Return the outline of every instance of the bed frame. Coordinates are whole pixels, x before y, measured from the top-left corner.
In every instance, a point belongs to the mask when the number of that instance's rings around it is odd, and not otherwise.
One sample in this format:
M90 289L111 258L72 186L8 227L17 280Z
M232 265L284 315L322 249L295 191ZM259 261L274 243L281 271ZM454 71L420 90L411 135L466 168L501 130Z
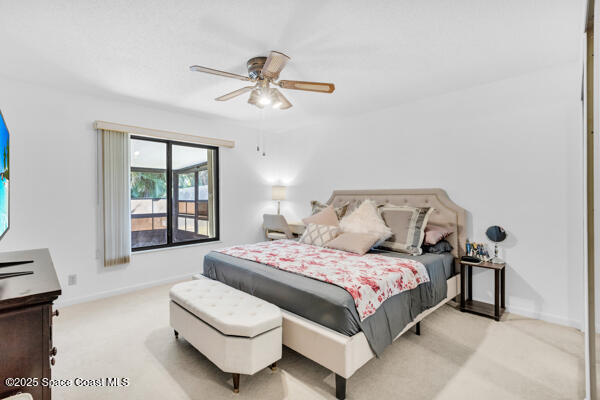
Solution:
M363 331L350 337L342 334L295 314L283 310L283 344L335 373L336 397L341 400L345 399L346 381L362 366L375 356L369 345ZM443 189L390 189L388 190L335 190L327 203L337 207L346 202L357 202L369 198L380 204L389 203L397 205L406 205L422 207L433 207L434 210L429 219L431 223L448 228L454 232L447 239L453 247L453 254L455 258L455 272L458 272L459 265L457 261L464 253L466 238L466 211L451 201ZM394 340L415 326L420 335L420 322L428 315L460 294L460 275L456 274L447 281L448 290L446 299L434 307L419 314Z

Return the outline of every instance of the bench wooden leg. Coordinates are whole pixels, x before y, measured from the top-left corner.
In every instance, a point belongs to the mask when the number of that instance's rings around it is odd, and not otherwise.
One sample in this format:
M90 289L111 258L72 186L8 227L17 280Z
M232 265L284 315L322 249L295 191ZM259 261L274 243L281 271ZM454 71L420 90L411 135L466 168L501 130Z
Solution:
M277 362L273 362L275 363L273 363L268 367L273 371L275 371L277 368Z
M233 380L233 385L234 387L233 392L235 393L239 393L239 388L240 374L234 373L232 374Z
M341 377L337 374L335 374L336 390L336 398L339 400L344 400L346 397L346 378Z

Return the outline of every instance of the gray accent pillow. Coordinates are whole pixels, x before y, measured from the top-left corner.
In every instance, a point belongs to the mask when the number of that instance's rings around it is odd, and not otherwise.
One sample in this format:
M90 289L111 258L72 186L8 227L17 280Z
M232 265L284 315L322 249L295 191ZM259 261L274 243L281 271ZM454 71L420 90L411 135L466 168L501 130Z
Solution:
M425 235L425 229L429 217L434 208L426 207L398 206L390 204L386 204L379 207L379 212L385 223L391 228L394 235L378 246L384 249L416 255L422 254L422 245Z
M423 246L423 252L426 253L439 254L446 253L450 253L455 248L446 240L440 240L440 241L433 245L434 246L429 246L425 244Z
M422 247L424 253L428 253L439 254L447 252L452 252L453 248L449 242L445 240L440 241L434 245L425 245L425 243Z

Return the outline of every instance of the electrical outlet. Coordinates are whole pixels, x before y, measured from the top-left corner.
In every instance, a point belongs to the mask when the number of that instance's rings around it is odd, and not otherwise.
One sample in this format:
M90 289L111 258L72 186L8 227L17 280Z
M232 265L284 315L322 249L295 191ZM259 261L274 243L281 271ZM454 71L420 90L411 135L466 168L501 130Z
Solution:
M68 276L68 284L69 286L76 285L77 283L77 275L75 274L73 274Z

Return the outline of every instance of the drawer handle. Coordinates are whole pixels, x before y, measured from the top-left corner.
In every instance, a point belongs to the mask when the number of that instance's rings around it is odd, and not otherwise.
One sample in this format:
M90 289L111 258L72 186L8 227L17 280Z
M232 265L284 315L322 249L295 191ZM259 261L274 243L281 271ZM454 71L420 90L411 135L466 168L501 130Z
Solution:
M50 352L51 357L52 356L56 356L57 354L57 348L55 347L53 347Z
M50 360L50 363L53 367L55 364L55 359L53 356Z
M54 317L58 317L59 315L59 311L57 308L52 314Z

